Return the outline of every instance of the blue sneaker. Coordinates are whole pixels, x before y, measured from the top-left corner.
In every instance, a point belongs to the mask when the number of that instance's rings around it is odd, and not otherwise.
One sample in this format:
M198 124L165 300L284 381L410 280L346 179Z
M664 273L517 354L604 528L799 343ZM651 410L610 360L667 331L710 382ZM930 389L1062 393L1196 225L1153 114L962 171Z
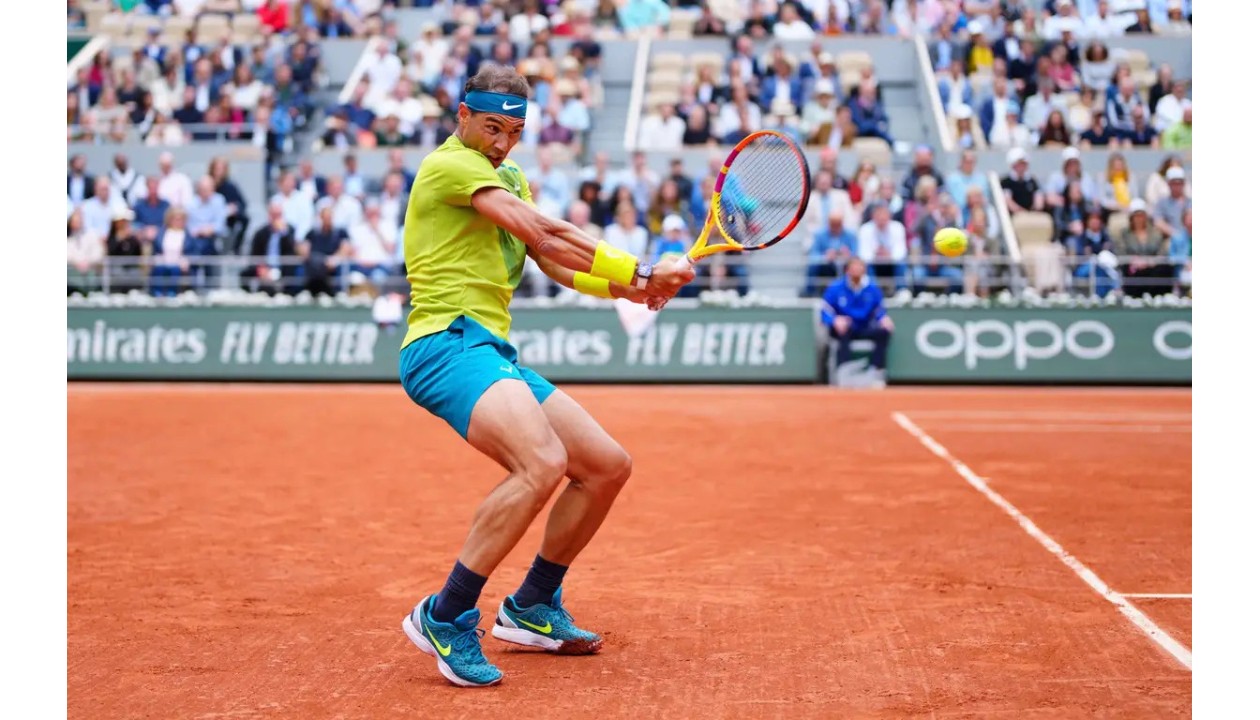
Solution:
M480 639L485 633L477 627L480 620L480 612L474 608L463 613L451 623L436 622L429 613L432 596L425 598L402 622L402 628L410 640L422 651L435 657L441 674L456 686L475 687L494 685L502 680L502 672L487 660L481 650Z
M499 639L517 644L542 648L548 651L569 655L594 654L601 649L603 641L600 636L577 627L571 615L562 605L562 590L557 589L550 603L540 603L524 609L518 607L513 597L509 596L501 603L495 625L491 628L493 636Z

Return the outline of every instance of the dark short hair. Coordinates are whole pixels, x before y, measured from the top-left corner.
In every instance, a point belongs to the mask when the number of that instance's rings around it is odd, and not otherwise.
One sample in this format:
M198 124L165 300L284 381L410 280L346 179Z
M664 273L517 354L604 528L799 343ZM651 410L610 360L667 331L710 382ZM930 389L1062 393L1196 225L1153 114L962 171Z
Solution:
M479 71L467 80L464 87L464 94L474 91L478 91L502 93L516 96L527 100L529 93L529 86L527 81L512 68L492 63L483 63Z

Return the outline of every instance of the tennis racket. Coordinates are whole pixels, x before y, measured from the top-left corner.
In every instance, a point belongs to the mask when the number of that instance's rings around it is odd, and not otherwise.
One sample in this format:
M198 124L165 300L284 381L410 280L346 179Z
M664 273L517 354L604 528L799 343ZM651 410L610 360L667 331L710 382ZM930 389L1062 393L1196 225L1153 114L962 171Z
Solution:
M811 190L810 172L802 150L791 138L777 131L763 130L748 135L733 148L717 176L706 225L685 257L692 264L715 253L765 249L779 242L795 228L805 213ZM715 229L717 242L709 243Z

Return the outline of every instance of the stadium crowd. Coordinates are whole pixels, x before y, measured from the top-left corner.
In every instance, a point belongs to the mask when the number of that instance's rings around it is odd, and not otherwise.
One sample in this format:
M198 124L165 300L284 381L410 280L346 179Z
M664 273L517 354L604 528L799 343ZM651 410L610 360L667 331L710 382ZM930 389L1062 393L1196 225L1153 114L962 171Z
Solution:
M999 203L1013 214L1047 212L1054 220L1054 239L1072 256L1173 257L1173 264L1082 265L1073 272L1092 274L1100 293L1119 285L1125 273L1177 287L1190 277L1190 183L1177 152L1145 180L1129 173L1122 150L1136 146L1190 149L1189 79L1174 78L1166 66L1152 72L1139 53L1121 51L1125 34L1184 31L1189 2L1112 0L1044 3L820 0L816 2L683 2L688 34L733 36L729 53L681 78L677 97L654 103L642 124L640 147L654 151L726 143L762 126L782 129L815 147L814 194L798 235L808 266L803 293L817 296L851 256L861 257L884 287L965 291L985 295L1001 274L1006 251L997 217ZM387 2L244 2L231 9L258 15L268 41L251 46L185 44L137 43L129 63L99 58L79 73L67 96L73 136L132 123L166 135L201 105L265 124L266 143L308 121L319 64L318 36L371 34L380 36L346 101L327 108L319 142L345 151L343 172L321 178L307 159L280 175L264 221L252 228L221 160L201 179L136 179L121 155L107 176L91 180L81 158L72 159L68 182L68 237L83 288L106 255L153 256L153 292L173 292L175 281L204 283L217 266L196 259L218 254L251 256L247 277L269 292L335 291L357 281L383 287L397 283L401 270L401 220L413 175L395 149L386 176L366 179L357 171L354 148L436 146L450 134L464 78L486 60L515 65L533 88L521 157L539 206L643 257L678 251L700 229L722 155L715 152L706 173L688 177L679 159L659 175L638 152L619 170L600 152L583 168L571 164L601 96L599 38L677 31L679 15L660 0L450 3L446 22L427 24L413 42L398 36ZM914 148L911 169L899 174L863 159L852 174L839 172L838 154L863 136L891 144L878 78L869 64L845 68L817 42L799 59L773 44L765 56L755 55L751 38L806 39L850 34L923 35L962 152L958 168L939 168L929 147ZM717 286L747 290L746 268L736 259L718 256L691 291ZM976 166L975 149L1006 148L1009 168L997 198ZM962 226L971 237L962 262L941 259L929 239L942 225ZM123 10L204 17L216 2L118 2ZM1062 147L1063 168L1047 179L1030 175L1026 150L1034 147ZM1106 173L1083 174L1078 146L1112 150ZM558 290L530 264L526 293L553 294ZM569 39L568 53L553 55L552 38Z

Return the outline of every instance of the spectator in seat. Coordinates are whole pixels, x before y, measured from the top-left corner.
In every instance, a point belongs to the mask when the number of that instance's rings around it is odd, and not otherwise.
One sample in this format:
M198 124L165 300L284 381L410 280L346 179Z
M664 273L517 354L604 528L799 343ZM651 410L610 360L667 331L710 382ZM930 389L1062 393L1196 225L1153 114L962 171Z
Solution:
M218 156L211 160L208 170L208 176L214 181L214 191L225 199L227 211L227 248L236 253L242 245L249 222L245 197L230 176L230 167L226 157Z
M1085 201L1079 180L1072 180L1066 187L1063 204L1054 208L1052 213L1055 229L1055 239L1066 246L1070 238L1078 236L1083 232L1086 216L1090 206Z
M1120 147L1120 137L1106 123L1106 115L1104 110L1095 110L1092 114L1092 120L1090 126L1080 134L1078 144L1085 148L1110 148L1114 149Z
M1035 144L1031 133L1028 128L1021 123L1019 117L1019 104L1015 101L1010 101L1007 105L1001 121L993 127L990 137L990 147L999 150L1007 150L1017 147L1027 149Z
M1151 21L1148 9L1144 7L1140 7L1136 9L1136 22L1128 26L1125 31L1126 34L1145 34L1149 35L1154 33L1154 27Z
M274 197L268 204L268 222L254 233L249 247L250 265L241 273L247 277L254 277L259 283L259 287L270 296L279 292L292 294L297 292L296 281L297 267L284 261L297 255L295 231L284 218L284 204Z
M986 174L977 169L977 156L974 150L964 150L960 156L959 168L949 174L946 179L944 189L955 201L960 206L965 203L968 191L973 188L977 188L987 195L988 180Z
M688 146L704 145L711 143L714 139L711 127L709 110L702 104L697 103L690 108L686 119L686 123L682 139L682 144Z
M665 217L661 224L661 233L655 240L651 254L653 263L660 262L665 255L682 256L688 250L690 243L687 225L681 216L676 214L670 214Z
M204 176L197 181L195 195L187 207L187 237L185 243L185 254L197 257L209 257L221 254L227 229L227 203L223 196L216 192L213 179L208 176ZM207 278L214 276L214 267L207 264L204 269Z
M985 34L983 23L978 20L972 20L968 25L969 42L966 51L966 69L969 74L980 73L991 73L993 69L995 56L990 40Z
M397 112L391 107L377 123L378 128L375 134L375 146L382 148L397 148L413 144L411 135L405 134L402 130L402 126Z
M902 182L900 189L901 196L906 199L913 197L915 188L920 178L929 174L936 182L939 188L945 185L944 178L934 165L934 152L928 145L918 145L913 152L912 167Z
M1071 272L1078 284L1088 286L1092 274L1095 293L1098 297L1105 297L1121 284L1119 274L1111 264L1098 260L1103 251L1113 252L1112 241L1105 228L1102 209L1093 205L1087 212L1082 232L1078 235L1068 238L1067 245L1068 254L1076 265Z
M814 231L808 251L808 264L805 290L803 296L808 297L818 297L831 280L839 276L838 268L844 265L848 259L857 253L857 237L845 227L846 217L843 207L831 207L826 219L826 224ZM833 193L842 194L842 191L832 190Z
M1172 267L1167 261L1170 249L1170 238L1152 224L1144 201L1136 200L1130 206L1128 227L1121 234L1117 242L1117 254L1121 256L1121 269L1125 294L1138 298L1144 294L1161 295L1169 291L1173 274Z
M1053 81L1057 92L1071 92L1079 90L1081 83L1080 75L1069 61L1067 47L1061 43L1054 46L1049 55L1050 61L1048 72L1048 77Z
M945 227L962 227L958 206L949 194L937 195L935 207L921 218L915 232L915 242L910 243L909 257L912 264L911 274L915 287L922 288L943 285L950 294L962 291L964 274L962 268L940 254L935 246L934 239L936 232ZM928 281L944 281L936 284Z
M980 127L990 145L994 144L993 131L996 126L1004 124L1005 116L1012 102L1015 103L1016 119L1018 120L1019 110L1018 97L1005 76L998 74L993 79L993 84L989 93L980 104L978 112Z
M1080 70L1081 82L1084 87L1090 87L1100 93L1105 93L1115 72L1116 64L1105 45L1097 40L1090 43L1086 49Z
M263 0L256 12L262 25L270 28L273 33L283 33L288 29L289 21L291 14L290 3L285 0Z
M971 105L973 101L973 91L970 81L965 72L963 60L959 59L951 62L947 74L938 81L938 87L943 107L948 111L952 111L952 108L962 105Z
M1063 203L1068 183L1075 180L1080 182L1082 193L1086 202L1092 204L1097 202L1099 197L1096 185L1092 177L1083 173L1080 152L1077 148L1068 146L1062 150L1061 157L1063 163L1060 171L1056 171L1050 178L1047 184L1047 194L1046 203L1050 208L1060 207Z
M917 235L922 219L929 214L937 210L940 191L932 177L925 176L920 179L915 188L915 193L913 198L905 203L902 209L900 219L910 235L907 240L911 248L921 240Z
M779 132L787 136L797 143L804 145L804 140L798 128L798 120L791 102L778 97L771 104L771 111L765 129Z
M133 211L121 208L115 215L110 234L105 243L106 252L110 259L110 292L124 293L142 289L147 269L142 264L142 259L151 253L152 241L143 239L138 235L134 224L135 217Z
M1115 132L1126 133L1132 132L1135 126L1135 114L1138 108L1143 106L1142 100L1136 91L1135 81L1130 77L1124 77L1119 82L1119 92L1107 100L1106 107L1109 125Z
M749 100L747 91L743 85L732 85L732 100L722 106L713 134L722 142L733 145L751 133L762 128L762 118L760 108Z
M670 9L668 4L662 0L627 0L618 6L618 15L619 23L623 31L632 37L636 37L641 33L647 33L650 37L660 34L669 23Z
M153 247L153 265L151 271L151 291L153 295L175 297L179 288L181 278L190 271L190 263L186 249L189 239L186 230L187 214L183 208L176 206L168 211L162 231L158 234Z
M333 222L336 227L347 230L362 218L362 205L358 199L344 192L344 179L339 175L334 174L327 178L327 198L333 203Z
M814 37L814 29L806 21L802 19L796 5L787 2L780 7L778 21L774 24L773 33L777 40L808 40Z
M974 124L974 113L971 107L967 105L959 105L951 108L951 117L953 121L952 130L958 147L965 149L987 149L987 144L982 131Z
M1169 254L1172 261L1178 290L1182 290L1191 284L1192 230L1192 210L1188 205L1184 211L1182 218L1182 228L1171 238Z
M603 240L603 228L592 221L591 206L585 201L578 199L570 203L567 210L565 219L569 222L597 240Z
M68 196L73 204L78 205L92 196L95 190L95 178L87 172L87 158L81 154L75 154L70 158L67 179L67 190Z
M96 236L103 239L108 236L114 215L121 210L127 207L125 200L113 192L109 177L99 176L94 179L95 186L92 196L81 203L82 221L85 228Z
M1133 109L1133 128L1126 135L1122 142L1127 146L1159 148L1160 144L1159 132L1148 123L1145 106L1139 105Z
M1191 208L1191 200L1186 194L1186 178L1185 171L1180 167L1170 167L1165 175L1169 190L1169 194L1159 199L1153 207L1153 221L1156 228L1161 232L1171 238L1183 229L1181 224L1183 215Z
M173 155L169 152L163 152L158 158L159 172L159 193L161 197L173 206L184 207L193 199L193 187L191 179L185 174L174 169L173 164Z
M184 88L182 103L172 114L172 118L183 126L199 125L205 122L205 113L196 106L196 90L193 86L189 85ZM198 134L197 139L212 139L214 137L204 138L203 134Z
M99 275L105 255L105 237L84 225L82 211L76 208L67 220L67 263L68 267L67 286L68 294L77 293L86 294L99 286Z
M667 177L661 183L655 193L647 213L647 231L654 236L659 236L663 231L663 221L668 215L688 216L692 214L690 195L683 195L675 179Z
M297 245L297 252L303 259L306 280L305 289L314 294L334 295L338 289L335 281L343 262L350 254L350 242L348 234L344 229L338 228L333 224L333 203L328 198L324 198L317 204L318 224L306 234L304 240Z
M1029 127L1039 129L1043 127L1053 110L1067 111L1067 104L1061 96L1054 94L1053 82L1048 79L1044 79L1038 82L1036 94L1026 100L1023 109L1023 123Z
M844 277L832 283L824 292L820 320L832 339L838 342L837 363L842 366L851 355L851 342L856 339L871 340L875 346L870 361L878 382L882 382L886 366L887 347L894 325L884 309L882 292L870 281L865 262L859 257L851 257L844 265Z
M1183 110L1181 120L1167 129L1160 138L1159 147L1177 150L1190 149L1192 144L1191 140L1192 134L1192 109L1188 102Z
M640 126L639 147L644 150L662 150L666 151L679 149L682 145L683 136L686 130L686 124L676 113L672 104L668 102L661 102L657 108L657 112L644 118Z
M993 257L1004 253L998 216L994 206L987 201L984 193L976 188L971 188L961 209L961 227L968 235L968 245L964 258L963 293L987 298L993 275Z
M784 54L774 61L771 75L763 80L760 87L760 106L763 111L770 111L774 99L787 100L796 108L803 107L803 84L799 76L795 71L794 64L790 57Z
M873 184L874 192L866 203L862 213L862 222L870 221L874 214L874 204L881 202L887 205L893 218L900 220L904 215L904 210L907 202L898 192L894 182L891 178L876 178Z
M1100 189L1100 204L1105 213L1120 212L1126 212L1132 200L1138 196L1138 187L1129 169L1124 154L1114 151L1109 157L1106 169L1101 174L1097 184Z
M714 15L708 2L701 4L701 13L693 27L693 35L698 37L713 36L725 38L727 35L725 23L720 19Z
M371 197L365 204L362 218L349 229L351 267L351 271L361 273L378 289L383 286L393 269L392 265L398 239L398 227L383 217L379 201Z
M1178 80L1173 84L1171 93L1165 95L1159 99L1155 106L1151 124L1161 133L1182 120L1184 111L1190 107L1191 102L1187 96L1188 83L1184 80Z
M834 186L832 170L821 169L812 174L813 186L810 199L802 219L802 223L806 231L806 242L812 243L814 236L824 229L832 212L837 211L841 213L844 226L851 232L856 230L860 224L860 215L854 206L848 191Z
M604 231L604 240L613 246L629 253L641 259L647 259L648 234L646 229L638 224L638 220L634 205L630 203L623 203L617 206L615 213L616 223L606 227Z
M871 218L860 227L857 234L858 254L870 267L874 278L892 278L897 289L906 287L907 234L903 224L892 218L892 210L887 202L881 199L870 203Z
M1067 126L1063 110L1056 108L1050 111L1045 124L1041 128L1038 134L1038 145L1042 147L1053 148L1065 147L1073 144L1071 133Z
M939 75L943 75L949 71L954 61L965 62L965 48L959 43L955 42L953 28L945 23L938 23L936 27L936 36L927 41L930 61L935 72Z
M836 107L833 120L827 134L822 140L827 148L837 151L842 148L851 148L858 135L858 129L853 120L853 115L850 106L846 104L841 104ZM824 131L828 128L824 126Z
M373 128L376 117L375 113L365 104L369 86L366 82L360 82L355 86L350 100L338 107L344 111L352 133L356 136Z
M1000 181L1004 192L1008 210L1013 214L1023 211L1041 211L1045 209L1046 203L1038 182L1030 173L1027 155L1023 148L1012 148L1006 155L1007 163L1010 168L1010 173Z
M172 206L160 196L158 177L150 176L145 179L145 195L133 205L132 209L137 235L143 242L152 245L165 222L167 212Z
M889 124L888 117L881 103L876 99L874 85L868 81L860 84L857 98L850 102L849 106L860 137L877 137L882 139L891 146L894 142L889 132Z
M828 141L832 133L837 108L835 87L831 80L824 79L817 82L814 86L814 97L805 104L802 112L801 123L801 132L810 144L822 144Z

